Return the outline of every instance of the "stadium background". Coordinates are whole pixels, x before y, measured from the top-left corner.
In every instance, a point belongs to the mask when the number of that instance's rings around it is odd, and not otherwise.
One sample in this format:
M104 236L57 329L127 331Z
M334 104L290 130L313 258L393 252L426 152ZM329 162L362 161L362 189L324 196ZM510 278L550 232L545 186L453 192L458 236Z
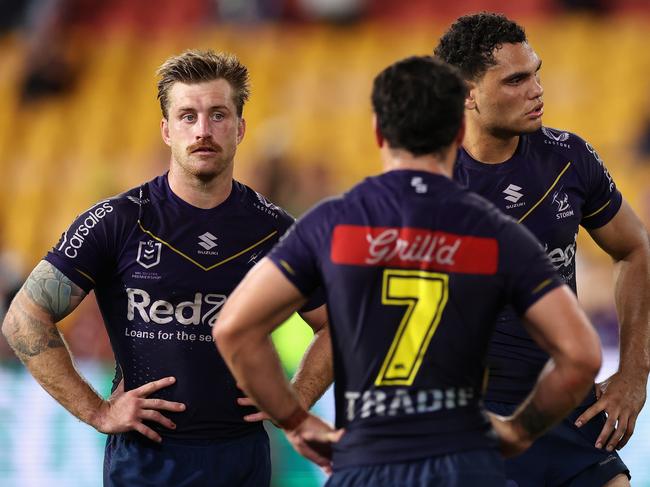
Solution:
M443 30L457 15L488 9L506 13L525 26L531 42L544 61L545 125L575 131L595 145L623 192L647 226L650 221L650 3L646 0L522 0L515 2L479 0L411 0L158 0L18 0L0 4L0 292L6 302L27 274L78 213L100 199L125 190L165 170L169 158L158 132L160 114L156 98L154 70L166 57L189 48L200 47L235 52L251 70L253 95L245 110L248 132L237 154L235 176L298 215L321 198L342 191L366 175L380 170L371 131L369 95L373 76L387 64L411 54L429 54ZM44 393L17 362L4 340L0 337L0 486L52 485L69 487L99 486L104 437L73 418ZM601 376L616 368L617 325L612 300L611 264L582 231L579 236L579 293L606 346L606 364ZM84 374L100 391L107 392L112 374L112 357L95 303L91 297L61 326ZM296 455L272 427L274 487L308 487L322 484L322 474ZM650 413L647 406L639 420L634 437L621 454L633 472L635 486L650 486ZM311 333L304 323L292 319L275 336L288 374L292 373ZM332 419L331 396L326 396L317 407L322 414Z

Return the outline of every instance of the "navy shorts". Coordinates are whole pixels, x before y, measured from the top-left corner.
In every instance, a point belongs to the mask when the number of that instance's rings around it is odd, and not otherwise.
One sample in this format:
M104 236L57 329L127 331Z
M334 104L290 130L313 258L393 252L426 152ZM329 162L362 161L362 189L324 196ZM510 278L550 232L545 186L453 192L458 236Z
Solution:
M629 470L617 453L599 449L594 446L606 420L605 414L601 413L580 428L574 425L575 420L591 405L587 404L574 410L569 416L539 439L523 454L506 460L506 473L509 480L508 487L590 487L601 486L621 473L626 474L629 478ZM506 416L512 414L517 405L486 401L485 406L489 411Z
M506 483L503 460L496 450L486 450L482 449L459 452L446 455L436 456L414 461L350 467L335 470L324 487L482 487L504 487Z
M134 433L109 435L106 446L104 464L104 487L139 487L149 486L172 487L266 487L270 486L271 470L269 440L265 430L240 438L223 441L188 441L164 439L160 445Z

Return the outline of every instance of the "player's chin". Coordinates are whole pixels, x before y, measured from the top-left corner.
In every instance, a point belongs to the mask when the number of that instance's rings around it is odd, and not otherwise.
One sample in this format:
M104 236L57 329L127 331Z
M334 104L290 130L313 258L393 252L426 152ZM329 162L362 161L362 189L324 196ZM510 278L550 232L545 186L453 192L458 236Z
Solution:
M213 159L204 159L200 161L196 161L192 166L192 171L194 176L202 180L211 180L223 173L227 168L230 165L218 157Z
M529 118L525 120L525 121L521 123L519 133L531 133L535 132L540 129L541 129L542 125L542 120L540 116L535 118Z

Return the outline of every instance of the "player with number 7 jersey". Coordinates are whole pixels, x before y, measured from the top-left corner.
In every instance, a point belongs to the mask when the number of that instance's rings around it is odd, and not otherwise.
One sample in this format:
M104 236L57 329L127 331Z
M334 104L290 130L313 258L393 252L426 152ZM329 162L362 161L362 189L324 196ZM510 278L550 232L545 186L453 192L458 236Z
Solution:
M503 487L507 481L497 445L505 455L519 453L581 400L600 366L598 339L570 291L556 275L548 257L530 232L485 200L449 179L463 133L464 83L451 67L431 57L414 57L392 64L376 77L373 92L376 134L385 173L366 179L341 197L323 202L300 219L270 253L247 276L228 299L212 332L218 348L237 380L258 406L283 428L296 450L332 472L327 487L449 487ZM301 408L284 377L267 335L317 288L324 289L328 306L334 370L337 431ZM529 329L553 357L531 396L511 418L489 416L481 409L487 347L497 315L506 303L530 320Z
M444 176L418 171L400 170L367 179L343 196L323 203L306 215L271 253L270 258L305 296L325 281L335 366L335 394L337 426L347 431L334 450L335 467L392 462L495 446L488 419L480 408L487 346L497 314L505 302L511 302L520 313L561 283L534 237L482 198L463 189Z

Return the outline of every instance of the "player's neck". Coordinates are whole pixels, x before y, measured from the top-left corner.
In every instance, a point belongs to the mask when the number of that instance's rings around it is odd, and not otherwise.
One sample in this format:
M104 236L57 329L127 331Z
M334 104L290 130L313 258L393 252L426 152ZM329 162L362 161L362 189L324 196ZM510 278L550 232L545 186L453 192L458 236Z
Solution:
M516 151L519 141L519 136L499 137L484 130L477 127L476 125L468 123L466 133L462 144L464 149L477 161L488 164L498 164L506 161L510 159Z
M440 155L426 154L428 155L417 156L405 150L398 149L394 149L384 146L380 151L383 163L383 171L387 172L395 170L415 170L429 172L445 176L451 178L452 174L453 161L455 160L457 147L450 148L446 153Z
M202 179L187 173L172 163L168 176L168 182L173 193L180 198L191 205L203 209L210 209L215 207L224 202L228 197L232 190L232 165L225 169L222 173L211 179Z

